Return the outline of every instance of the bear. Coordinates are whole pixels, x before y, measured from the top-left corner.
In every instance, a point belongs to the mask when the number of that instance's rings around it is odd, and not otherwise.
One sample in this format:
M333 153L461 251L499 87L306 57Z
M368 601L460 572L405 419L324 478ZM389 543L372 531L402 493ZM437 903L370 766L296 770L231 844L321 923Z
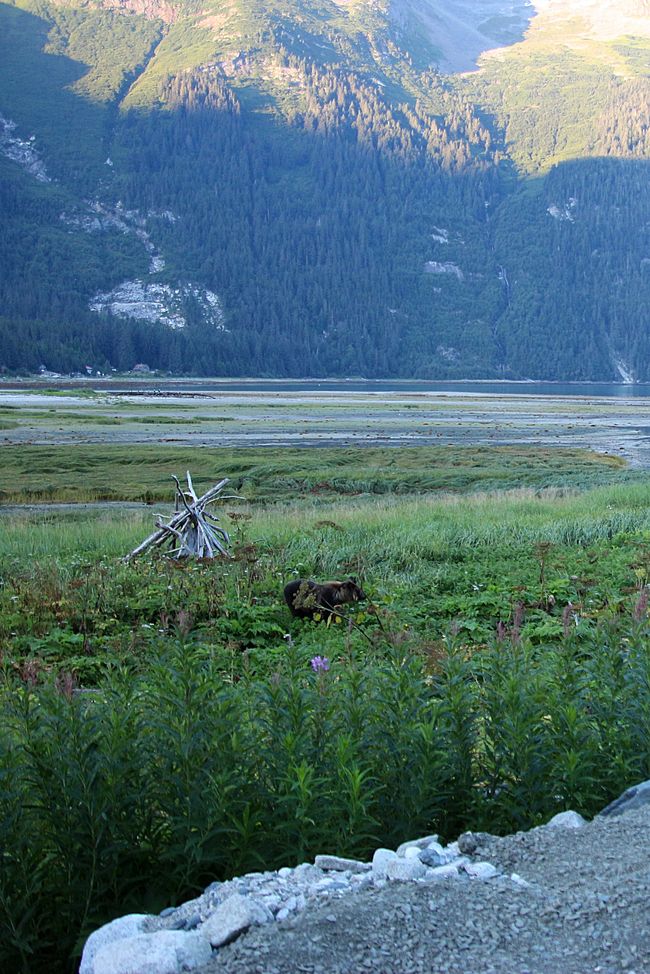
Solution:
M319 583L312 580L298 579L288 583L284 589L284 597L294 617L312 619L319 615L321 619L327 620L333 615L337 614L336 607L348 603L366 600L367 596L354 578L343 581L328 581Z

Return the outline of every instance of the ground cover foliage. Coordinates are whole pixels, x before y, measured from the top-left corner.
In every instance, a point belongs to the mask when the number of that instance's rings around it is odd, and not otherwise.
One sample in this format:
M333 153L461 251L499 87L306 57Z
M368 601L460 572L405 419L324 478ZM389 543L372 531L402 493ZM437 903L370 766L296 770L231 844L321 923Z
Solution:
M184 470L190 467L197 478L209 480L225 475L253 502L288 501L297 496L329 497L365 494L406 494L429 491L460 492L527 485L538 487L561 486L581 487L630 476L622 459L581 449L533 446L499 447L434 447L288 448L200 448L140 443L125 445L84 444L36 445L3 445L3 472L0 481L0 503L24 503L82 501L120 501L170 502L170 469ZM16 422L24 422L25 412L16 410Z
M357 856L431 830L451 838L466 827L501 832L535 825L567 806L590 815L630 782L650 775L650 647L647 610L650 563L649 483L639 481L579 493L525 490L460 497L365 497L236 508L224 517L235 539L233 561L177 567L162 559L123 564L119 559L149 527L143 512L19 517L1 523L0 652L2 658L0 764L0 962L8 971L71 970L83 937L101 922L130 910L156 910L187 897L217 877L298 862L324 850ZM358 576L370 600L329 625L292 620L282 600L282 585L293 576L339 577Z

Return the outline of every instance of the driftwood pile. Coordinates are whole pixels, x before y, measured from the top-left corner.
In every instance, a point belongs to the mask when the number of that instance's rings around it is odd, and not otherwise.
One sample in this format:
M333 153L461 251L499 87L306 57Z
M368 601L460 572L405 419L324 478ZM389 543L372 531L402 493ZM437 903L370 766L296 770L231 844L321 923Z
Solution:
M232 557L227 549L230 544L229 534L217 524L219 519L205 510L206 506L217 500L236 499L234 495L222 496L221 492L229 482L228 478L223 479L199 498L195 493L190 472L186 471L187 490L183 489L177 477L172 476L176 486L175 513L168 518L168 523L164 523L159 516L156 522L157 530L126 556L125 560L129 561L151 548L162 548L170 544L172 549L166 552L168 556L178 560L193 557L201 559L213 559L218 556Z

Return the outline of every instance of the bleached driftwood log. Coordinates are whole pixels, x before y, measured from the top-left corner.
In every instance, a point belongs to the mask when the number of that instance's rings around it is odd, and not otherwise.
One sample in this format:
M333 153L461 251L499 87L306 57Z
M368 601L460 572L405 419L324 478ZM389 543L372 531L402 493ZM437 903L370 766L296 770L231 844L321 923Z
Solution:
M240 499L235 495L223 496L221 492L229 482L228 478L223 479L199 498L195 493L190 472L186 471L187 490L183 489L177 477L172 478L176 484L175 513L171 515L166 523L159 518L156 522L157 530L126 556L125 561L129 561L153 547L158 548L171 543L172 549L166 553L176 559L191 557L206 559L212 559L219 555L227 557L232 557L227 549L230 544L229 534L218 523L219 519L204 509L215 500Z

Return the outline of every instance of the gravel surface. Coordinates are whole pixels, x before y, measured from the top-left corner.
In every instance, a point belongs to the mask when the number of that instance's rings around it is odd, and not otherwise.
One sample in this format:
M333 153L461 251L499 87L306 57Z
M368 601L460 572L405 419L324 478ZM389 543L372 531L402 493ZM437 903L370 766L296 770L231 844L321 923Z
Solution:
M579 829L545 827L501 838L478 832L471 860L493 862L499 873L490 881L464 877L429 884L395 883L334 899L286 921L252 928L232 944L220 948L199 974L364 974L419 974L623 974L650 974L650 805L614 818L598 818Z

